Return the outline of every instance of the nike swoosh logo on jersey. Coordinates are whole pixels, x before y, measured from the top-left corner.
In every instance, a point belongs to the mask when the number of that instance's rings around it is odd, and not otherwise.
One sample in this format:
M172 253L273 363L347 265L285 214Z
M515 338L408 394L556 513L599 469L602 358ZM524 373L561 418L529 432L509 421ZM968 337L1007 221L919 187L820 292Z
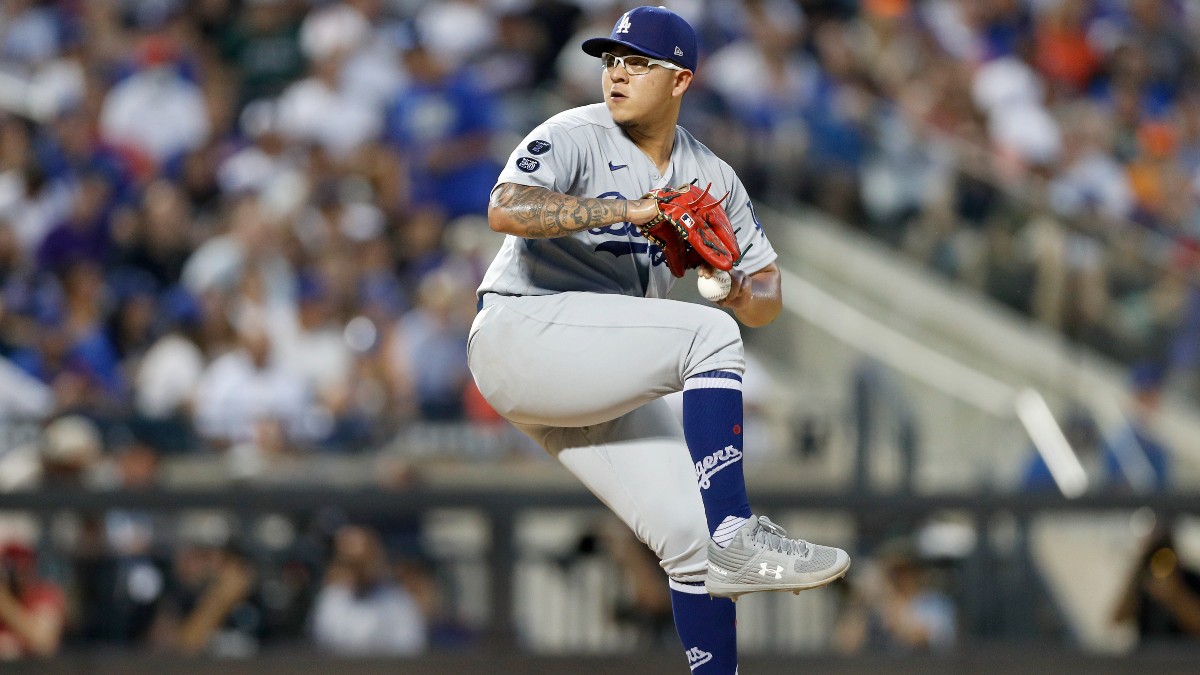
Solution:
M615 165L609 160L608 165L610 171L615 171L624 168L628 166L627 164L619 165Z

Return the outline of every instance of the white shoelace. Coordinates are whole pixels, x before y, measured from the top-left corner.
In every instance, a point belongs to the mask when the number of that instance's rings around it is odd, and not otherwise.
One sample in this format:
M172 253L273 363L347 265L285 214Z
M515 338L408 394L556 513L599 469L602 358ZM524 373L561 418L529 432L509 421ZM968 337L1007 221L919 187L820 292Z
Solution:
M808 551L810 544L803 540L787 538L785 529L763 516L759 516L757 525L751 533L754 541L772 550L790 555L803 555Z

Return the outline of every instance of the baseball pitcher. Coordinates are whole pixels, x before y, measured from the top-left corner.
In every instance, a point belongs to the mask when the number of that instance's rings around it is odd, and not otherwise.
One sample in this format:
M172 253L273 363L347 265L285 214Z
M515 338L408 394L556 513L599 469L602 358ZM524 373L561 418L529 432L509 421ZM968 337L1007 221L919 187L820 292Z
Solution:
M470 335L469 365L480 390L493 407L562 462L657 554L669 580L676 625L693 673L729 675L737 671L734 598L754 591L797 591L822 586L844 575L851 564L845 551L788 537L782 528L750 509L742 468L742 397L743 349L738 322L717 308L665 299L672 283L691 267L706 275L725 269L732 278L728 295L717 303L749 327L769 324L781 310L781 284L773 249L757 219L746 190L729 165L677 125L682 99L692 82L698 59L695 31L682 17L662 7L638 7L622 15L608 38L588 39L581 48L599 59L604 102L561 112L534 129L514 151L491 193L488 215L491 228L508 235L478 290L480 309ZM660 396L684 390L682 429Z

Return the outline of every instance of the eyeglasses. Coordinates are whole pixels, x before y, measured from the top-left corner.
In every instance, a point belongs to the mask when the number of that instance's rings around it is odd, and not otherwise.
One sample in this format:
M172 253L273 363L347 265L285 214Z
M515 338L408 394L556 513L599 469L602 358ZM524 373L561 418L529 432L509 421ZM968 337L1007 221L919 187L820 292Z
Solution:
M610 70L619 65L630 75L634 76L647 74L652 66L659 66L671 70L681 71L686 69L669 61L638 55L617 56L611 53L605 52L600 57L605 70Z

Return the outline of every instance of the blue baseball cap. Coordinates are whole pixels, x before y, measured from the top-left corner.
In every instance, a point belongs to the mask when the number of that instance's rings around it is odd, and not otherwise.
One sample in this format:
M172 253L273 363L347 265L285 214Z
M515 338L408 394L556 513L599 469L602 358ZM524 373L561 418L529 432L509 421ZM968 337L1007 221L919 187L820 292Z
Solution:
M664 7L643 6L632 9L621 16L608 38L591 38L582 43L582 51L597 58L617 45L622 45L641 54L673 62L689 70L695 71L698 57L697 38L695 32L685 19Z

